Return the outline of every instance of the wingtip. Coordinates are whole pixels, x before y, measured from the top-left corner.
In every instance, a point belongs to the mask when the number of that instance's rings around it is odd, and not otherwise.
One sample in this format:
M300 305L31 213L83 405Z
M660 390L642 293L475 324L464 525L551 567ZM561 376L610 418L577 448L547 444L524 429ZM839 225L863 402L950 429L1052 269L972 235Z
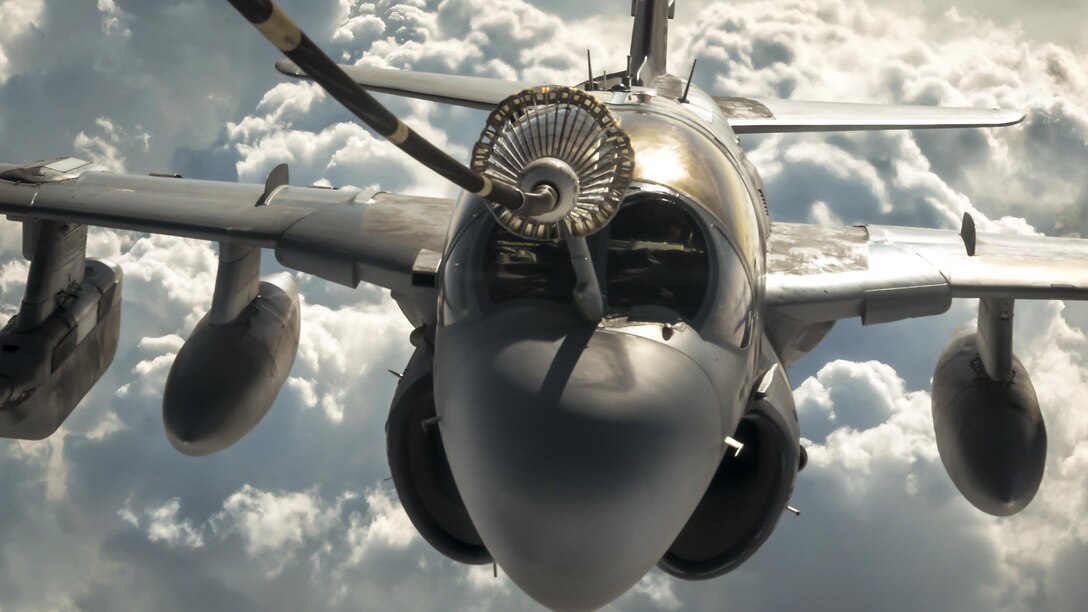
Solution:
M300 69L294 62L286 58L281 58L275 62L275 68L282 74L295 78L308 78L305 72Z
M1010 114L1011 120L1008 125L1013 125L1018 124L1022 122L1026 119L1026 112L1017 110L1006 110Z
M1014 109L1004 108L999 108L995 107L993 111L997 117L997 121L994 126L1001 127L1010 126L1018 124L1024 121L1026 117L1026 112Z

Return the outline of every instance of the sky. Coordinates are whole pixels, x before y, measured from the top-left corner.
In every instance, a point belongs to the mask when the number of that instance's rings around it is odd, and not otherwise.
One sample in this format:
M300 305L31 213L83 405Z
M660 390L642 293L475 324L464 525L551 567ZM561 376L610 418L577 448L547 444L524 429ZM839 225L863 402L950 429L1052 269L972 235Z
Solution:
M198 460L174 452L161 425L161 392L172 358L211 302L216 260L212 244L95 229L88 252L120 262L125 272L122 334L115 363L59 432L45 442L0 442L0 610L385 610L539 610L504 575L447 561L415 534L388 480L383 428L395 381L386 370L400 370L410 357L409 327L384 291L364 285L354 291L299 274L304 303L300 351L286 386L265 420L235 447ZM1017 303L1015 349L1032 376L1050 435L1046 471L1037 499L1019 516L995 519L976 510L957 493L940 464L933 436L929 391L934 365L950 333L976 315L977 304L963 300L942 316L868 328L846 320L790 371L810 460L792 499L802 516L785 516L765 546L741 568L721 579L690 584L654 571L610 607L614 610L918 609L1071 610L1088 599L1088 414L1079 403L1088 393L1088 306L1055 302ZM698 57L697 83L712 94L1016 108L1028 113L1021 126L996 130L745 137L743 143L764 177L774 220L831 224L877 223L950 228L969 210L982 231L1088 236L1088 37L1077 30L1088 19L1088 4L1061 0L1023 3L784 0L723 3L679 0L669 63L680 74ZM0 5L0 163L75 155L123 172L174 171L191 178L261 182L275 163L290 162L292 181L452 196L452 189L373 136L311 85L285 82L271 67L278 54L223 1L101 0L1 0ZM282 4L312 37L343 62L564 84L581 80L586 46L598 69L620 70L627 54L630 19L626 0L607 2L285 0ZM465 158L484 120L483 112L385 97L394 111L457 157ZM26 276L17 224L0 220L0 320L15 314Z

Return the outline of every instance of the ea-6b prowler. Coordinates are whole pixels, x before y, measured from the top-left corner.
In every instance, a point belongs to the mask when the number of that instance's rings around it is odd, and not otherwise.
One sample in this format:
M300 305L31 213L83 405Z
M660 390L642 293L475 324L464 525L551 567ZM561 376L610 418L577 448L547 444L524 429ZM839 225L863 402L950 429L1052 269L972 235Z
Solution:
M230 0L287 57L277 67L291 76L313 79L379 134L464 190L457 200L291 186L285 166L273 170L264 186L112 174L74 158L0 167L0 212L23 224L23 254L32 261L22 308L0 333L0 436L39 440L54 432L109 365L118 343L122 270L85 257L87 225L153 232L217 241L221 253L212 306L178 354L164 389L163 414L168 439L182 454L201 455L225 449L251 430L266 413L291 367L299 340L299 300L290 273L259 279L260 253L269 248L283 266L354 288L362 281L388 288L415 330L410 337L416 350L399 383L387 423L388 457L397 492L415 527L434 548L460 563L498 563L528 595L553 608L582 609L603 605L632 586L655 565L679 579L698 580L726 574L751 556L769 536L786 507L805 457L786 368L817 344L837 320L858 316L868 325L945 312L954 298L980 298L978 325L951 338L932 380L937 448L953 482L971 503L989 514L1008 515L1023 509L1040 486L1046 447L1045 428L1029 375L1011 351L1014 299L1088 299L1088 240L979 234L966 214L960 232L898 227L826 227L770 222L759 176L738 145L737 133L1003 126L1023 120L1020 112L807 102L712 96L666 71L666 35L673 2L636 0L629 68L569 87L335 65L273 3L259 0ZM491 110L467 167L438 150L377 103L364 89Z

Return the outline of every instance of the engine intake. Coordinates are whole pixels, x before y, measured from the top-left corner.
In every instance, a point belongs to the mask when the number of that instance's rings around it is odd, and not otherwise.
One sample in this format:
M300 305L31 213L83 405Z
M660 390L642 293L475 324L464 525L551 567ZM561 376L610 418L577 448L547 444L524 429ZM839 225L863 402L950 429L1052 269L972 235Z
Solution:
M749 409L732 437L744 445L738 453L727 450L704 496L676 540L657 565L668 574L687 580L702 580L718 577L733 570L754 554L773 531L791 496L800 463L799 429L789 382L780 366L775 366L764 376L755 393Z
M1045 464L1047 440L1045 427L1034 388L1021 362L1010 351L1009 380L995 381L989 376L978 346L979 339L974 329L964 329L953 335L939 360L933 377L932 404L935 434L940 457L952 481L964 497L978 509L995 516L1007 516L1019 512L1032 500L1040 485Z
M458 562L469 564L492 563L492 557L482 541L468 513L455 482L446 455L436 418L430 351L424 347L417 350L399 383L386 426L388 460L398 497L414 526L429 544L444 555Z

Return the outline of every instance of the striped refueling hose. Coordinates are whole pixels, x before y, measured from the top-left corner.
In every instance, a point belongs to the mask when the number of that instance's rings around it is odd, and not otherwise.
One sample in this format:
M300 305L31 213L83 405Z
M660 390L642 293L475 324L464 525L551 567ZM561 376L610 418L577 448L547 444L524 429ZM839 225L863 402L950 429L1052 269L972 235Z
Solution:
M517 210L529 203L533 209L549 210L555 206L556 194L550 188L527 194L515 187L501 182L496 182L464 165L416 133L356 83L330 58L271 0L229 0L236 10L281 51L333 97L376 132L418 161L461 188L511 210Z

